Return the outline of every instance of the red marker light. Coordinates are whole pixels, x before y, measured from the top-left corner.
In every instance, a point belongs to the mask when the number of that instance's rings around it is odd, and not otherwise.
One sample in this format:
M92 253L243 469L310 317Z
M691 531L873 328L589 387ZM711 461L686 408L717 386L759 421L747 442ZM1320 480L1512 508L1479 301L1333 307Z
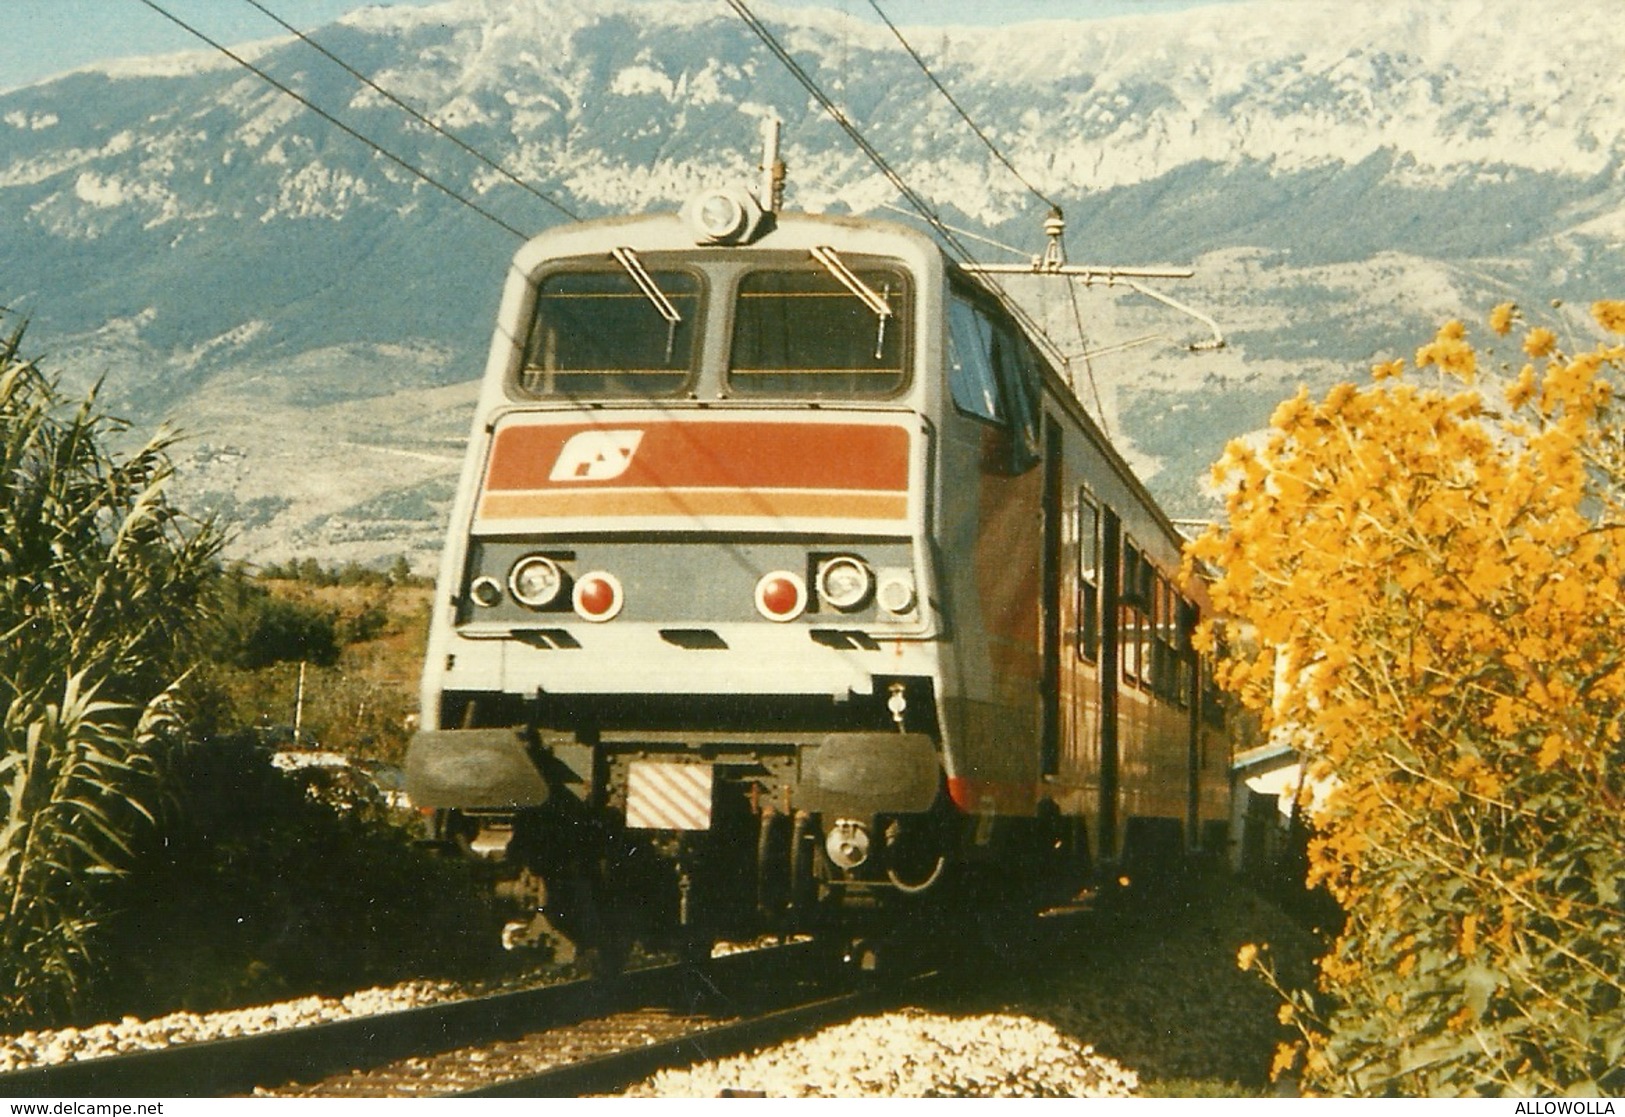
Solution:
M792 621L806 610L808 596L806 584L800 576L787 571L775 571L764 575L757 584L755 592L756 605L760 613L769 620L780 622Z
M623 595L620 583L613 575L600 571L595 571L582 576L576 583L573 592L573 602L576 612L584 619L595 622L609 621L619 613L623 604Z

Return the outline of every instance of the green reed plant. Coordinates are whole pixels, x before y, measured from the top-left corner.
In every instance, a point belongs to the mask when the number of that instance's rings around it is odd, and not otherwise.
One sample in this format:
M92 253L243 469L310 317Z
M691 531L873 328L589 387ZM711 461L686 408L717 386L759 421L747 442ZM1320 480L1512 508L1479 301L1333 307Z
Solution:
M167 497L174 434L164 431L142 443L132 438L127 424L102 412L94 390L72 403L22 350L23 329L0 337L0 822L0 1020L23 1021L70 1005L93 971L91 935L101 916L98 883L124 869L132 835L151 816L150 744L174 726L170 700L216 579L222 536L215 524L185 517Z

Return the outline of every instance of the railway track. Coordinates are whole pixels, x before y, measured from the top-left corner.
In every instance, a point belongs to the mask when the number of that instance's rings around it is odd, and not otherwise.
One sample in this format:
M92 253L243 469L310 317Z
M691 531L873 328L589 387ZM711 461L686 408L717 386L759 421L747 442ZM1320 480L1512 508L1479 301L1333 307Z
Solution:
M646 1006L508 1040L400 1062L307 1085L271 1092L278 1096L327 1097L574 1097L617 1093L660 1070L723 1058L780 1042L888 1006L914 983L829 992L826 981L785 988L709 988L699 1004ZM921 975L913 982L928 981L933 975Z
M659 1069L732 1054L869 1010L889 996L883 989L839 990L814 944L802 943L730 955L699 966L684 964L648 968L603 981L579 981L320 1025L91 1060L38 1067L0 1075L0 1097L215 1097L256 1093L280 1096L566 1096L613 1092Z

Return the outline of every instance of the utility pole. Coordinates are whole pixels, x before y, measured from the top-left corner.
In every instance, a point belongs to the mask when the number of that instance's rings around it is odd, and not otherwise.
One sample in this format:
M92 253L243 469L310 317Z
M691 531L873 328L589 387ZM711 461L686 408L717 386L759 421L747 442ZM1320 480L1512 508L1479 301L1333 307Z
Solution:
M302 715L306 670L306 662L301 660L299 667L293 725L294 748L298 748L301 744Z

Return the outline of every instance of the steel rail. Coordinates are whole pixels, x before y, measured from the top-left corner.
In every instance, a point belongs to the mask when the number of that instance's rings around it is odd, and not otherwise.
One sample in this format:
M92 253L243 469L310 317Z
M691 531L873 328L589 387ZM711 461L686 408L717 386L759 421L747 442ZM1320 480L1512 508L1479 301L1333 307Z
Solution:
M423 1007L223 1039L180 1044L156 1050L32 1067L0 1074L0 1097L224 1097L298 1081L308 1082L401 1059L502 1040L627 1009L644 1001L670 999L692 982L697 968L691 964L672 964L631 971L611 979L572 981L513 992L490 994ZM704 973L722 976L749 974L756 967L785 966L787 949L799 957L807 944L792 945L730 955L707 962Z
M517 1097L556 1098L614 1094L661 1070L682 1067L742 1054L804 1035L827 1025L890 1007L943 976L936 970L883 986L876 986L824 997L713 1026L700 1028L672 1038L545 1068L533 1074L461 1092L458 1097L508 1098Z

